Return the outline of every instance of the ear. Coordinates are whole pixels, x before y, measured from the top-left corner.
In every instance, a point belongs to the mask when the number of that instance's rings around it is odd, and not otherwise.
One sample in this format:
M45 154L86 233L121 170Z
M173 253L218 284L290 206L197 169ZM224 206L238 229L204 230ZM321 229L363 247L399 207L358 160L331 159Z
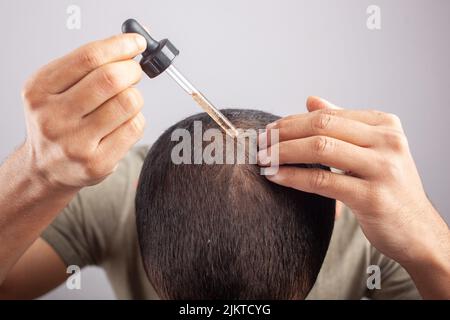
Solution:
M311 96L307 99L306 105L309 112L311 112L323 109L343 109L331 103L326 100L319 97Z

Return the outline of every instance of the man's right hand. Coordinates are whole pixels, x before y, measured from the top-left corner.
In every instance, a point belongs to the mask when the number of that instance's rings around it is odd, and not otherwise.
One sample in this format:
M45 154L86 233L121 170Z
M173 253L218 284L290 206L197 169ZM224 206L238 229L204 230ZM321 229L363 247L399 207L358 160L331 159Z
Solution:
M135 34L126 34L89 44L45 66L27 82L23 91L27 129L27 141L0 166L0 181L5 181L0 186L0 297L16 292L17 281L11 279L23 279L24 266L28 267L35 257L45 257L44 270L59 270L56 281L64 278L65 272L62 262L55 258L55 253L48 255L38 239L42 232L67 205L81 188L98 183L113 172L119 161L143 135L144 119L140 112L143 106L143 97L133 86L140 80L142 72L140 65L131 59L146 50L146 41L142 36ZM36 282L39 288L49 288L49 281ZM9 273L11 281L4 282Z
M53 189L77 189L85 186L97 184L113 172L119 161L142 136L145 123L141 110L143 106L143 99L139 91L133 87L141 79L142 71L140 65L132 59L146 49L146 41L142 36L135 34L124 34L86 45L44 67L26 83L23 93L27 125L27 138L23 147L28 159L27 163L33 166L32 171Z

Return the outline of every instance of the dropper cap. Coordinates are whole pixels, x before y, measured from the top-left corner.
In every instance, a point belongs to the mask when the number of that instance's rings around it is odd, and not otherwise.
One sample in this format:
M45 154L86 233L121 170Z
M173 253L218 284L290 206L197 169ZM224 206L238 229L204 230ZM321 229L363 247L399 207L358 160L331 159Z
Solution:
M164 72L173 62L175 58L179 55L179 51L167 38L160 41L153 39L145 29L144 27L140 25L135 19L128 19L122 26L123 33L136 33L141 35L147 40L147 49L142 54L143 57L140 64L144 72L151 78L155 78Z

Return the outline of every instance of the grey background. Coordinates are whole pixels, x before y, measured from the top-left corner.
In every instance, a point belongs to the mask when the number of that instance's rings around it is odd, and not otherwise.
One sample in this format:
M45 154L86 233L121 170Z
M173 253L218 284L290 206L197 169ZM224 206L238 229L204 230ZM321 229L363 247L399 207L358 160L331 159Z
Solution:
M429 196L448 222L450 221L448 190L450 174L445 165L450 162L450 154L448 150L450 90L449 86L450 58L450 0L421 1L417 0L371 0L309 1L289 0L219 1L203 0L177 1L43 0L39 1L1 0L0 5L2 39L0 66L1 111L0 116L0 159L4 159L24 138L25 129L20 92L23 83L32 72L50 60L66 53L84 43L120 32L121 23L131 16L147 24L157 38L168 37L183 51L176 64L217 106L236 106L262 109L282 116L305 111L305 101L308 95L319 95L348 108L374 108L398 114L402 119L416 161ZM151 143L170 125L186 116L199 112L198 108L166 75L154 80L145 79L140 85L146 99L145 112L149 125L142 143ZM103 273L94 267L82 271L82 291L71 291L61 288L43 298L114 298ZM69 4L80 5L82 12L82 30L71 31L66 28L66 10ZM382 11L382 30L371 31L366 28L366 8L371 4L379 5Z

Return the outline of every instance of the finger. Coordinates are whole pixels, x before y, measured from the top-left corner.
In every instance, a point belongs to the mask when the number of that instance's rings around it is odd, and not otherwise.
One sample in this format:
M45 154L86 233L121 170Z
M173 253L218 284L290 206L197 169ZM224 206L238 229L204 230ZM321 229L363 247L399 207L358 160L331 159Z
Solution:
M361 179L354 177L340 174L320 169L311 169L286 166L282 166L275 175L270 176L266 176L267 179L280 185L296 189L302 191L316 194L341 201L352 208L352 204L357 202L361 199L368 199L367 195L368 191L367 182Z
M308 97L306 105L309 112L311 112L324 109L329 109L340 110L344 108L339 107L324 99L319 97L311 96L312 97Z
M396 115L375 110L346 110L342 108L337 106L326 100L318 97L309 97L307 100L307 109L311 112L323 111L328 110L328 112L334 112L335 115L351 119L375 126L389 126L401 129L402 128L400 120Z
M107 39L94 42L86 45L61 58L57 59L41 69L35 77L37 83L49 93L54 94L58 94L66 90L71 87L95 69L112 62L116 62L131 59L146 50L147 43L141 35L135 34L122 34Z
M102 140L98 146L97 150L100 157L116 163L122 159L127 154L131 147L137 143L142 138L145 126L145 119L141 112L137 116L126 122Z
M309 112L315 114L320 113L324 113L338 117L349 119L360 122L364 123L371 126L386 126L399 125L399 121L398 117L392 114L386 113L380 111L374 110L360 110L338 109L320 109ZM273 123L268 125L267 128L275 127L277 123L283 120L292 120L304 117L310 113L305 113L303 114L299 114L288 116L278 120Z
M97 137L99 141L129 120L135 117L142 109L144 102L143 98L137 88L128 88L109 100L93 112L82 119L82 123L85 125L88 137L98 136Z
M70 108L69 112L79 114L85 116L119 93L139 82L142 75L142 70L139 64L132 60L117 62L105 65L93 71L73 87L58 97L67 102L61 105L66 108Z
M337 139L323 136L316 136L307 138L285 141L280 143L258 153L258 159L260 164L270 164L270 160L276 161L274 153L278 151L278 164L316 164L316 163L335 168L348 172L361 177L375 174L376 166L374 165L376 154L372 149L363 148ZM271 155L270 159L267 154Z
M374 127L361 122L350 119L337 116L325 110L324 111L305 114L296 118L287 119L287 118L277 121L267 132L263 133L259 136L259 140L260 146L271 146L270 135L270 130L278 130L278 138L280 142L290 140L322 135L338 139L363 147L369 147L373 145L376 139L374 132Z

